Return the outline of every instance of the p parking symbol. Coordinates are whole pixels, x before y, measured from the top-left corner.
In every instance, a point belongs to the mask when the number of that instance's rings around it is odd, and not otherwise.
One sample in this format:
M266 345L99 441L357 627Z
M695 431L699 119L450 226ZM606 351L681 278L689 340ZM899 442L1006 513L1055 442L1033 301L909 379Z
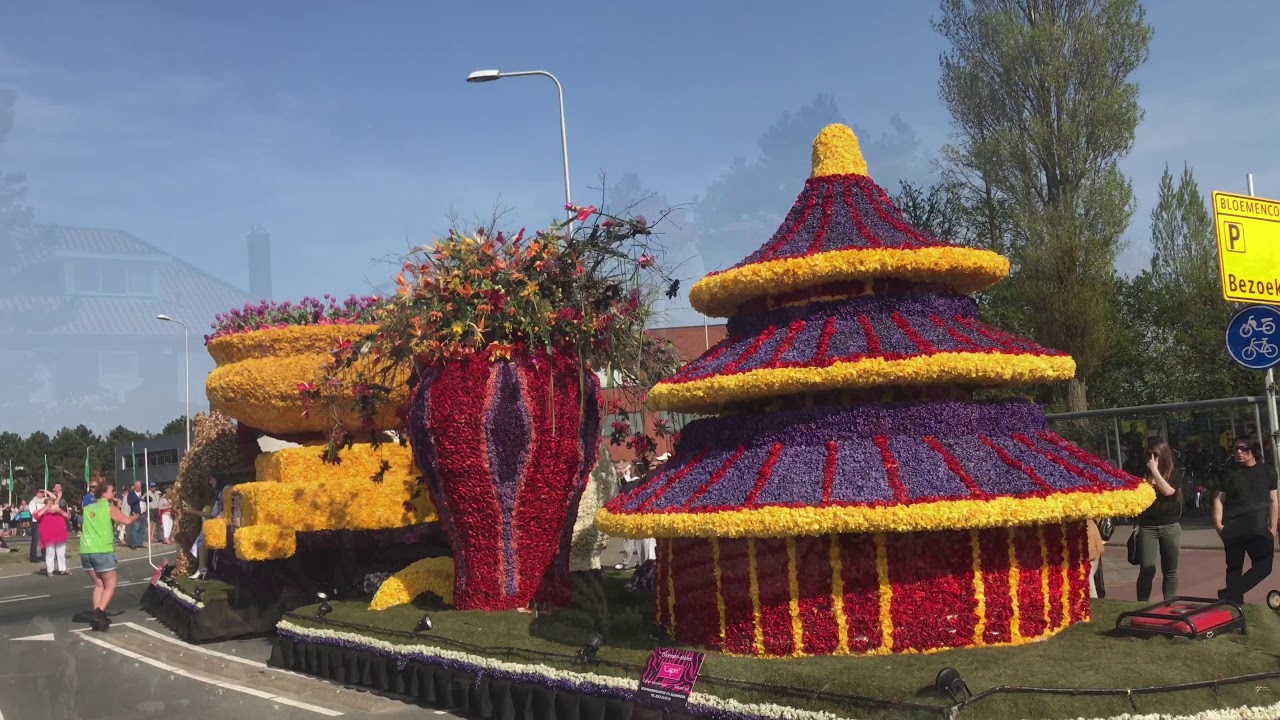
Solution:
M1243 229L1243 225L1239 223L1227 221L1225 223L1226 235L1226 251L1236 253L1245 253L1245 239Z

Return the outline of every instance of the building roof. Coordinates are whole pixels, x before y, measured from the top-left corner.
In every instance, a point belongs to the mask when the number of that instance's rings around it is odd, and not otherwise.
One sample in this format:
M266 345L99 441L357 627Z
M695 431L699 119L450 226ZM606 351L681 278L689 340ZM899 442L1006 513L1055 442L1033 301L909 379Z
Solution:
M49 234L45 236L52 242L55 251L65 253L99 255L111 255L160 258L167 257L166 253L125 231L111 229L68 227L57 225L45 225L38 228Z
M727 337L727 325L723 323L709 325L684 326L665 328L654 328L647 331L650 336L657 339L666 339L672 343L682 361L688 362L700 356L709 349Z

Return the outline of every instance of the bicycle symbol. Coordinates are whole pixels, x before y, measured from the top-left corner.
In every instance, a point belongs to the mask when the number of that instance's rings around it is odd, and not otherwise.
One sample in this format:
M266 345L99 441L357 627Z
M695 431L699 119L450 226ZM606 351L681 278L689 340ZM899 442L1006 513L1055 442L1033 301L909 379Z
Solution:
M1273 359L1280 355L1280 346L1271 343L1264 338L1257 338L1241 350L1241 358L1246 362L1251 362L1255 360L1260 353L1265 358Z
M1275 323L1271 318L1267 318L1259 322L1256 316L1250 316L1246 323L1239 328L1239 333L1242 338L1247 338L1257 332L1263 335L1271 335L1275 333L1276 329ZM1274 357L1269 354L1268 357Z

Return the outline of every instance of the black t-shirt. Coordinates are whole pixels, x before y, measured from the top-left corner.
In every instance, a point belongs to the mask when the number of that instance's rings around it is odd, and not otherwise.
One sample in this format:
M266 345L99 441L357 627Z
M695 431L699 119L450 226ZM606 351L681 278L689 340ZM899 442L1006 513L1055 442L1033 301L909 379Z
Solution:
M1223 511L1224 533L1229 532L1225 526L1231 525L1246 533L1260 531L1264 535L1269 522L1270 492L1276 488L1276 475L1271 467L1262 463L1257 463L1252 466L1241 466L1225 474L1223 489Z
M1168 525L1176 523L1180 520L1182 509L1182 495L1180 491L1180 474L1174 470L1166 480L1174 489L1175 493L1167 496L1161 495L1158 488L1156 492L1157 497L1151 506L1140 515L1138 519L1139 525L1145 526Z

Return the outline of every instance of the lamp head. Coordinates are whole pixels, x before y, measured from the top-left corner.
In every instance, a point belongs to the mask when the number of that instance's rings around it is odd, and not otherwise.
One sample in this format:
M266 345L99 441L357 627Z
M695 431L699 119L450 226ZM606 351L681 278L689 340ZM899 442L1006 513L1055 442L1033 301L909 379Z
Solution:
M964 703L973 695L962 678L958 670L952 667L946 667L939 672L935 679L935 689L945 692L957 703Z
M164 314L157 314L156 319L163 321L172 321L172 318Z
M416 634L425 631L429 631L433 629L433 624L429 614L424 614L415 626L412 632Z
M484 70L478 70L471 73L467 76L466 81L473 83L480 83L493 81L501 78L501 74L499 70L495 69L488 69Z

